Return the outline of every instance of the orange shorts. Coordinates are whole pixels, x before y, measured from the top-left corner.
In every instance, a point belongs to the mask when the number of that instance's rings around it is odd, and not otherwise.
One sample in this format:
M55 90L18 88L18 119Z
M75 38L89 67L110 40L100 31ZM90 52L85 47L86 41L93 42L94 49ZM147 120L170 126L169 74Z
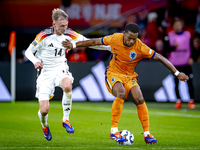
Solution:
M137 85L138 86L139 86L137 82L137 76L136 78L134 74L134 76L130 76L121 74L115 73L108 71L107 73L106 71L105 79L105 83L108 90L112 95L112 88L117 81L118 83L118 81L122 83L125 89L126 95L126 99L127 97L129 92L132 87Z

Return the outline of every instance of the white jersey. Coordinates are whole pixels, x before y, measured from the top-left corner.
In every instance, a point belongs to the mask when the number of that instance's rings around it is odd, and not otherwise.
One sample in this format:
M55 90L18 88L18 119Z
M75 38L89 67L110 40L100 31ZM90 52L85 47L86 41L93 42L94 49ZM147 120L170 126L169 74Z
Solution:
M60 35L58 35L54 34L53 29L53 27L49 27L51 28L46 29L38 34L37 35L35 39L30 45L26 51L25 54L28 59L34 64L37 62L42 62L44 69L52 68L66 64L65 52L66 48L62 46L61 42L67 39L71 42L77 42L81 41L88 40L87 38L82 35L77 33L71 29L69 28L66 30L64 34ZM92 46L91 48L106 50L110 50L110 47L104 46Z
M48 94L49 97L47 99L51 96L53 96L54 91L56 86L57 86L61 87L61 83L62 79L66 77L70 79L73 82L74 79L72 75L69 71L69 68L66 62L65 53L66 48L62 46L61 42L67 39L71 42L76 42L81 41L88 40L87 38L83 36L68 28L63 35L55 35L53 31L53 27L49 27L51 28L46 29L38 34L37 35L33 42L32 42L28 48L25 53L26 57L35 65L36 62L42 62L43 66L43 67L40 71L40 75L38 76L37 81L36 88L37 86L36 95L38 99L41 94ZM107 46L93 46L90 48L93 48L103 50L107 50L111 51L111 48Z

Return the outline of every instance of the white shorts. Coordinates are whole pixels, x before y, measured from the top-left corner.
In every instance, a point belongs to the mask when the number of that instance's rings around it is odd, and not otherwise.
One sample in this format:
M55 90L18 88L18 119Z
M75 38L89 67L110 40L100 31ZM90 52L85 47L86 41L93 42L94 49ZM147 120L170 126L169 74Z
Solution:
M36 84L36 93L35 97L39 99L39 95L41 94L45 94L49 95L49 97L54 95L55 87L61 87L61 83L62 79L66 77L70 79L72 82L73 84L74 79L72 75L68 70L67 68L63 69L64 68L60 69L52 69L46 70L48 69L42 69L40 74L37 79Z

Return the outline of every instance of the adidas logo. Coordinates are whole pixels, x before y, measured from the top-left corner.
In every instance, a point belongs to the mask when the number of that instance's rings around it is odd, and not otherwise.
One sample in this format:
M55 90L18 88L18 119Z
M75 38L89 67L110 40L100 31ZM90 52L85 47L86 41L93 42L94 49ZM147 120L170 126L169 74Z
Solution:
M176 96L175 89L174 76L170 74L171 75L169 75L162 81L162 85L164 85L158 89L154 94L154 97L156 101L161 102L167 102L169 100L171 102L176 102L177 97ZM188 102L190 100L190 96L188 90L188 86L186 82L180 81L179 82L179 93L181 98L183 102Z
M69 108L68 108L63 111L69 111L71 109Z
M86 101L87 99L91 101L101 101L105 100L108 101L112 101L116 98L113 95L108 92L105 83L105 77L104 73L106 68L103 62L99 62L98 64L91 68L92 74L89 74L80 80L80 86L77 87L72 90L72 97L73 101ZM170 74L161 82L163 86L158 89L154 94L154 97L157 102L168 102L166 101L174 102L176 101L175 86L174 80L174 76ZM188 102L190 98L188 91L188 87L187 83L180 81L179 87L181 99L184 101L182 102Z
M91 68L92 74L89 74L83 78L79 81L80 85L72 90L72 97L73 101L85 101L88 99L91 101L101 101L105 100L108 101L112 101L116 98L113 95L108 92L105 83L105 74L104 76L105 70L105 66L103 62L99 62L99 63Z
M52 43L47 46L49 47L54 47Z
M8 90L1 77L0 78L0 90L1 88L0 95L0 101L11 101L12 99L12 98Z

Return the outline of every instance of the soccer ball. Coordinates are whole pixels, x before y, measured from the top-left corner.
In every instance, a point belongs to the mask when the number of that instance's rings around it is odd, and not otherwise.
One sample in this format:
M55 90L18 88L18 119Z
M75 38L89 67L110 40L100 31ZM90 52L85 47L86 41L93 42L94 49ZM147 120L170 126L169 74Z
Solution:
M132 145L134 141L134 136L130 131L126 130L121 130L123 131L120 131L121 136L122 136L128 140L124 142L117 142L119 146L120 145Z

